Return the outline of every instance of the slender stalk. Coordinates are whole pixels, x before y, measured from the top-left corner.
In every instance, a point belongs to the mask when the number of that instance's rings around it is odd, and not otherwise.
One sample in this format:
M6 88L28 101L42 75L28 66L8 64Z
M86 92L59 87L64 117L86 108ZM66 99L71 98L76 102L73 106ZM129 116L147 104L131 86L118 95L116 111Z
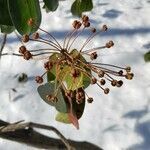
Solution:
M68 52L75 41L84 30L86 28L84 27L75 37L71 43L68 49Z
M34 49L30 50L30 52L34 52L45 51L55 51L53 52L58 51L60 50L56 49L42 48L44 49L40 49L32 50Z
M106 48L106 46L100 46L102 47L98 47L86 50L84 52L88 53L93 51L100 50Z
M108 66L121 69L125 69L125 68L113 65L109 64L99 63L90 63L93 64L99 65Z
M70 41L74 35L77 31L79 29L75 29L75 31L74 29L70 36L67 43L66 48L68 51L68 46Z
M53 52L41 52L43 53L33 54L32 55L32 56L36 56L48 54L53 54Z
M13 53L3 53L2 56L10 55L17 56L22 56L24 55ZM54 52L44 52L42 53L34 54L31 56L37 56L46 54L50 54Z
M44 43L49 45L53 47L54 48L58 49L58 48L48 42L42 40L30 39L30 41L34 41Z
M86 45L97 35L103 31L104 30L99 30L101 31L91 34L91 36L89 36L89 37L85 42L81 48L80 51L81 52Z
M97 83L96 84L103 90L105 89Z
M61 49L58 45L51 41L43 38L41 37L38 38L42 40L50 43L54 46L56 47L54 48L61 50Z
M59 43L53 35L46 31L40 28L38 29L46 33L57 43L59 48L62 49L61 45Z
M3 56L12 55L17 56L22 56L24 55L13 53L4 53L0 55Z
M90 54L84 52L80 52L80 53L85 55L90 56Z
M64 39L63 45L63 49L65 49L66 41L69 35L70 35L77 29L74 29L74 30L67 33Z

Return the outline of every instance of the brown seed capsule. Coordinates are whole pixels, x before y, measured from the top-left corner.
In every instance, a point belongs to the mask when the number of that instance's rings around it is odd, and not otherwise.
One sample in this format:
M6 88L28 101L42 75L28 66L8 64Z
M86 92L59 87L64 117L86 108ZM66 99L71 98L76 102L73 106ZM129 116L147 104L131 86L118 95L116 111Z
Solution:
M38 39L39 37L39 33L37 32L35 33L33 33L32 38L34 39Z
M104 77L104 73L105 75L104 71L100 70L99 69L98 75L100 78Z
M105 88L104 91L105 94L108 94L109 92L109 88Z
M103 79L101 79L100 82L101 85L105 85L106 81Z
M91 84L95 84L97 81L97 79L96 78L92 78L91 80Z
M79 101L76 103L80 104L78 103L82 103L85 98L84 90L81 88L80 88L76 90L76 101Z
M76 24L75 29L79 29L81 26L82 25L81 22L78 21L77 26Z
M73 27L76 28L76 26L78 23L77 19L76 21L75 19L74 22L72 24Z
M84 27L90 27L90 22L85 22L83 23Z
M91 28L91 30L94 34L96 31L96 29L95 28Z
M51 100L53 101L51 102L57 102L58 100L56 96L52 96Z
M82 16L82 21L84 22L88 22L89 21L89 17L85 15Z
M52 97L54 96L51 95L46 95L46 99L49 101L52 101Z
M96 54L98 53L94 52L90 54L90 56L91 60L92 60L96 59L98 55Z
M117 85L117 87L121 87L123 85L123 81L121 80L117 81L116 87Z
M111 48L113 45L114 47L114 45L113 41L108 41L110 42L107 42L105 46L108 48Z
M123 70L121 70L117 73L121 76L123 75Z
M23 58L26 60L28 60L32 58L32 54L28 51L25 51L23 55Z
M108 28L107 25L103 25L102 29L103 31L107 31Z
M71 90L69 90L64 94L68 97L73 98L73 91Z
M93 98L91 97L90 96L87 100L88 103L92 103L93 102Z
M76 102L79 104L83 103L82 102L82 95L81 97L80 93L76 93Z
M36 76L35 79L36 82L40 84L43 83L43 78L40 76Z
M126 72L130 72L131 71L131 67L129 66L128 66L125 68Z
M29 26L33 26L34 22L33 18L30 18L27 22L27 23Z
M53 62L49 61L45 63L44 64L44 68L47 70L51 70L53 66Z
M134 74L132 73L127 73L125 76L126 79L131 80L132 80L132 79L134 76Z
M26 60L28 60L32 58L32 54L28 51L27 51L23 54L23 58Z
M117 80L112 80L111 83L112 86L116 86L117 84Z
M21 46L20 48L19 46L19 53L24 54L27 50L25 46Z
M72 76L75 78L79 76L80 74L79 70L75 69L72 69L71 72Z
M81 89L78 93L82 99L84 99L84 95L85 96L83 91Z
M24 36L23 34L22 41L25 43L29 41L29 35L25 34Z
M76 29L79 29L81 26L82 25L80 21L76 20L75 20L72 25L74 25L72 26Z

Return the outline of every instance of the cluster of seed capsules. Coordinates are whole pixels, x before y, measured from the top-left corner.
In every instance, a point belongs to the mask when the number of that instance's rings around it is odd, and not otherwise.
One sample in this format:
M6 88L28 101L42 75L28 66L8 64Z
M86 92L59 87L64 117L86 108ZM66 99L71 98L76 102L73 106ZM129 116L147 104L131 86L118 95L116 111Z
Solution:
M131 71L131 67L130 66L124 67L116 66L111 64L97 63L93 61L97 59L98 55L98 53L97 52L101 50L106 48L110 48L114 45L113 41L110 41L106 42L106 44L102 46L89 49L86 48L87 45L94 37L102 32L106 32L108 29L106 25L103 25L97 32L97 29L92 27L91 26L90 21L88 16L84 15L81 20L76 20L72 23L73 29L72 31L67 34L64 38L63 44L62 45L48 32L40 28L38 29L41 31L47 34L51 38L45 39L37 32L31 35L31 37L28 35L23 35L22 40L23 43L26 43L30 41L40 42L45 44L45 45L49 46L48 48L32 50L28 51L25 45L23 45L19 48L19 52L24 59L28 60L41 55L48 55L49 57L54 53L58 53L59 55L58 59L55 61L48 59L48 61L44 63L45 72L43 75L35 77L35 81L40 84L43 83L43 77L46 73L52 69L54 65L60 65L64 64L69 66L73 66L71 71L70 72L70 73L74 79L80 76L80 73L82 73L88 77L89 79L90 77L91 84L95 84L103 90L105 94L109 94L110 89L106 87L105 86L108 81L113 87L120 87L123 85L123 81L117 78L123 77L129 80L131 80L132 79L134 75ZM87 100L90 104L93 100L93 98L89 96L88 95L82 87L78 89L75 90L77 91L68 90L63 81L60 82L61 86L65 92L66 96L71 98L75 95L77 103L82 103L82 101L85 97L86 94L87 98ZM89 36L78 51L78 55L74 58L71 54L71 50L76 48L72 46L74 46L75 41L79 38L81 33L84 32L85 28L89 30L91 34ZM50 100L56 100L56 94L52 95L47 95L47 99ZM84 61L77 56L81 56L84 58L89 57L90 57L91 61ZM35 25L33 20L31 19L28 21L28 25L32 25L31 26ZM83 70L84 67L88 68L91 72L90 75L84 68ZM79 63L81 66L81 63L83 67L79 66Z

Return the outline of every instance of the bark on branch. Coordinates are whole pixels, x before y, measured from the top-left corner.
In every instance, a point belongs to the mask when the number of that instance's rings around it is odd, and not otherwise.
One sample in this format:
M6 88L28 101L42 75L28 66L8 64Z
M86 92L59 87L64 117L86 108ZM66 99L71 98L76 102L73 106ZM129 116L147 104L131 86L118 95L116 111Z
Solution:
M102 149L95 145L88 142L79 142L71 140L68 140L55 128L54 127L41 124L33 123L32 122L26 123L18 122L11 124L7 122L0 120L0 137L5 139L10 140L17 142L22 143L38 148L51 149L60 150L64 149L73 150L73 149L82 150L88 149L93 150L102 150ZM46 136L42 134L35 130L35 128L48 130L56 133L60 139L57 139Z

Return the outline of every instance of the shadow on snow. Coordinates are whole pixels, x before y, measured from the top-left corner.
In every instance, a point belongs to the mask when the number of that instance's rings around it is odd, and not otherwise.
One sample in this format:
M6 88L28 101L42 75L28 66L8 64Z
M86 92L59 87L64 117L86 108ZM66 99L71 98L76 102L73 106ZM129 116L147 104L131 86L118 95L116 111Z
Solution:
M122 29L120 28L110 28L107 32L101 33L98 35L102 37L117 36L133 36L139 34L149 34L150 32L150 28L146 27L148 28L144 27L146 28L140 27L136 28L131 28L133 29L129 28ZM57 39L63 39L65 36L70 30L64 30L62 31L51 31L50 33ZM14 36L15 37L9 37L7 41L8 43L12 43L18 41L18 38ZM83 37L87 37L89 34L89 32L85 31L84 33L79 36ZM43 32L42 36L46 36L45 32L44 34Z

